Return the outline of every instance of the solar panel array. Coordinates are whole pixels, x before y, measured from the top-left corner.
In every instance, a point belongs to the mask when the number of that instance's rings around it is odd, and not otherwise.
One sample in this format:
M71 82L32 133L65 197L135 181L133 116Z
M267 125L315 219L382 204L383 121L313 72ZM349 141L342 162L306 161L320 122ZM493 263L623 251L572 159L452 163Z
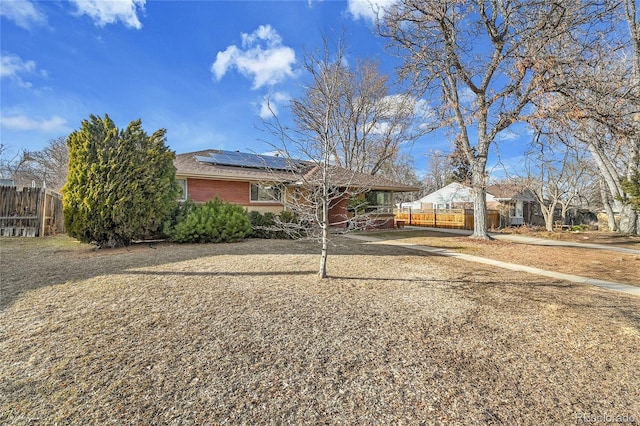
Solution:
M217 150L209 152L207 156L196 156L196 160L201 162L219 165L233 166L255 168L265 168L277 170L296 170L299 165L294 161L285 157L270 156L232 151Z

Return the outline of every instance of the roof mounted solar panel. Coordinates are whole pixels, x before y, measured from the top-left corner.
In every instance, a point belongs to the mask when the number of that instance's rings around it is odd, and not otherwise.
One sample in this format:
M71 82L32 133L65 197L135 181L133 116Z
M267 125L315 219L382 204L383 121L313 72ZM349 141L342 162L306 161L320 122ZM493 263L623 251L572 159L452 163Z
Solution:
M217 150L209 152L207 156L195 156L196 160L202 162L212 164L230 166L254 168L262 168L278 170L296 170L299 166L297 162L285 157L280 157L230 151L225 151Z

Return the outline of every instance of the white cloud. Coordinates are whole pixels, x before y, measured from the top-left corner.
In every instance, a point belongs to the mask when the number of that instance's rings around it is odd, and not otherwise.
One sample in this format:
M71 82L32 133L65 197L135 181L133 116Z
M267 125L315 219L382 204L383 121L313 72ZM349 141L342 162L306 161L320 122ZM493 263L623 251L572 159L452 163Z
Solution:
M268 95L263 97L260 105L260 110L259 114L260 118L264 119L268 119L278 115L278 107L285 102L289 101L291 98L287 93L283 92L276 92L272 95Z
M47 21L46 15L39 11L31 1L19 0L2 0L2 7L0 7L0 16L3 16L15 22L19 26L26 29L30 29L34 25L44 25Z
M223 77L228 69L233 66L236 59L238 57L242 54L238 48L234 45L228 47L225 51L218 52L216 56L216 61L212 65L211 69L215 76L218 81Z
M12 54L8 54L6 55L2 55L0 60L1 65L0 70L0 77L12 77L24 72L31 72L35 71L36 67L36 63L33 61L23 61L19 56Z
M257 89L265 85L273 85L295 75L292 67L295 62L295 51L291 48L283 45L280 35L269 25L262 25L251 34L241 33L242 43L241 49L234 45L229 46L226 50L217 52L215 61L212 65L211 70L217 81L221 80L229 69L234 67L244 76L253 80L253 88Z
M509 158L500 158L499 161L492 161L487 164L487 171L491 180L498 181L507 178L511 178L525 175L526 173L525 166L527 162L525 156L521 155L517 155Z
M95 24L100 27L120 21L126 26L137 29L141 29L142 25L138 18L138 12L144 12L144 7L147 0L70 0L76 5L78 14L81 15L85 14L94 20Z
M38 75L41 77L47 77L46 71L38 70L34 61L30 60L25 61L15 54L5 54L0 57L0 78L8 78L21 87L26 88L32 88L32 83L23 79L23 76L28 75Z
M378 18L382 18L383 11L398 0L348 0L348 13L356 20L361 18L367 21L373 22Z
M460 90L458 94L460 102L463 104L471 104L476 101L477 96L470 88L465 86L462 90Z
M408 116L415 113L418 100L406 94L395 94L386 96L378 101L379 107L388 114L396 116Z
M496 140L499 141L509 141L516 140L520 138L519 134L509 129L507 129L502 131L496 136Z
M49 119L39 120L34 119L21 115L7 117L3 115L0 119L0 123L2 127L10 130L25 131L29 131L33 130L45 133L57 131L67 131L67 121L59 116L54 116Z

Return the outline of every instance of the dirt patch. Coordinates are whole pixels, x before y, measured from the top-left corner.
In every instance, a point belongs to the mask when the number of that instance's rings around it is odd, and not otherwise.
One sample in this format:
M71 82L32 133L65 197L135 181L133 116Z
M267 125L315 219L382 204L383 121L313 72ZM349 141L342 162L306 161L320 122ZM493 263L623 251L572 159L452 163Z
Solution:
M95 424L118 423L157 424L371 424L375 423L432 424L569 424L594 415L640 419L640 299L629 295L421 253L397 247L369 245L336 236L329 261L330 279L320 282L316 277L318 245L310 242L254 241L223 245L159 245L98 252L64 239L41 239L34 250L30 243L0 240L3 267L2 294L7 294L0 317L0 424Z
M414 244L446 249L506 262L586 277L640 286L640 254L630 254L611 251L569 247L535 245L497 240L485 241L471 239L467 237L444 232L437 232L425 230L399 231L372 234L376 237L391 240L397 244ZM604 236L600 239L593 237L590 241L580 240L575 237L570 241L606 244L605 241L615 241L615 247L631 248L640 250L640 246L636 247L633 237L622 237L623 241L610 237ZM541 239L544 235L538 235Z

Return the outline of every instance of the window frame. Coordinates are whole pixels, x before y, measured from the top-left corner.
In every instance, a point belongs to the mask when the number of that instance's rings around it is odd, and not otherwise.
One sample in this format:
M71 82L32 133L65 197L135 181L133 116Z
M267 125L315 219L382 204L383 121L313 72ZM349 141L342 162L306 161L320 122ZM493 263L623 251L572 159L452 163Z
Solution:
M371 213L393 213L393 191L385 190L370 190L365 193L365 198L368 204L364 212ZM385 194L384 197L388 203L384 204L377 204L378 200L378 194ZM371 203L373 197L375 197L376 205Z
M249 188L249 199L251 203L266 203L283 204L283 190L282 186L274 183L270 184L266 184L257 182L251 182ZM262 199L258 196L262 193L269 190L277 190L277 197L272 195L267 199ZM254 200L254 187L257 187L257 192L258 198Z
M175 178L178 183L182 192L179 196L177 200L180 201L186 201L188 198L188 182L187 178Z

